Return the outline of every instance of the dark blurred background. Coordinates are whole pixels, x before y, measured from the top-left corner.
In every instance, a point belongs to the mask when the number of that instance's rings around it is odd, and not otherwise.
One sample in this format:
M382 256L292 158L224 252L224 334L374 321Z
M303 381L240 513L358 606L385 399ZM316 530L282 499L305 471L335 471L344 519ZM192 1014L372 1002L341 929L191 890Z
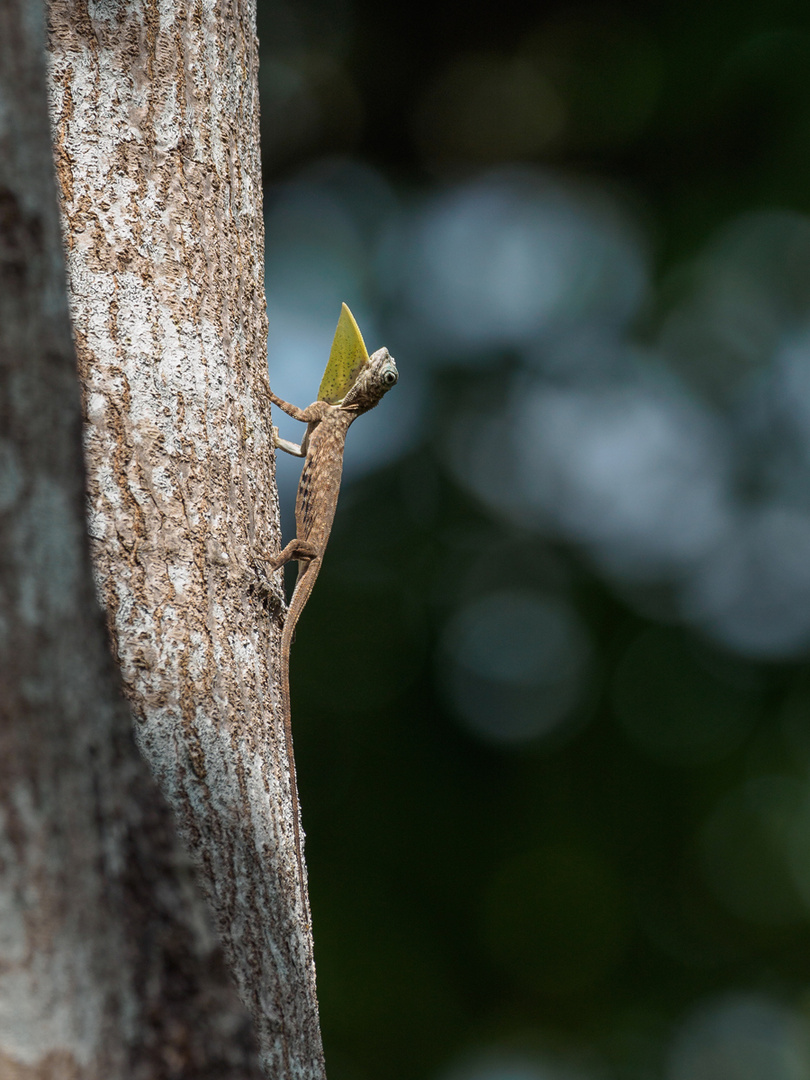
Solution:
M298 631L293 660L293 710L327 1064L331 1080L794 1080L810 1077L810 9L781 0L554 3L381 4L370 0L259 0L271 383L278 395L303 406L314 398L343 299L352 307L371 351L385 343L399 361L400 385L349 433L344 491L324 570ZM278 455L285 535L289 539L299 462ZM301 427L282 418L282 434L299 439Z

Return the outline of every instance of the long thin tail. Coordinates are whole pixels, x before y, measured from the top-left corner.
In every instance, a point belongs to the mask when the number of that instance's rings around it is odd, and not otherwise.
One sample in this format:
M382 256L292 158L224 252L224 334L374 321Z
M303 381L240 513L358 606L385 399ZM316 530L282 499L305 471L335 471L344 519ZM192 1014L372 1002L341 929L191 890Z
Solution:
M294 835L300 892L306 923L310 925L310 916L301 841L300 812L292 733L289 667L291 647L298 619L313 589L320 567L319 558L299 563L299 574L284 624L281 641L281 692L283 708L283 719L291 797Z

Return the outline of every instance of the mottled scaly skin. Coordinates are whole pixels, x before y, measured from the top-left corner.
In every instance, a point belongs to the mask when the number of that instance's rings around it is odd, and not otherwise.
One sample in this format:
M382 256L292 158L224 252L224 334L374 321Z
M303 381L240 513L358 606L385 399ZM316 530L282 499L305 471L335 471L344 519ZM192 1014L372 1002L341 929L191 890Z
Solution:
M297 622L317 579L335 516L342 473L345 438L351 423L360 415L377 405L381 398L397 381L397 365L384 347L373 354L342 401L336 405L319 400L302 410L270 393L271 401L293 418L309 424L300 447L279 438L274 428L274 445L290 453L305 457L296 500L296 537L276 556L268 558L268 569L275 571L291 560L299 561L298 578L288 609L281 640L281 694L291 793L295 845L301 894L305 915L309 918L302 856L298 798L292 739L289 673L290 650Z

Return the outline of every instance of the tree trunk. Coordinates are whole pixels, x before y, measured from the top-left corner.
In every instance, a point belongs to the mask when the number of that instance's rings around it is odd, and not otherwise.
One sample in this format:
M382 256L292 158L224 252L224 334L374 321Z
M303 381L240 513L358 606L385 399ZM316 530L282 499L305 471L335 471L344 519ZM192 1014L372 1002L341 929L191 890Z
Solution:
M173 830L171 815L132 739L131 720L110 658L107 636L93 588L86 532L80 401L70 329L46 101L44 8L32 0L8 0L0 6L0 871L0 1077L4 1080L158 1080L181 1077L257 1080L259 1071L249 1019L231 986L189 864Z
M145 0L80 5L51 0L49 32L51 107L74 333L83 388L92 552L95 574L141 747L170 804L212 904L228 964L252 1014L267 1076L313 1080L324 1076L306 888L298 885L285 742L274 700L281 609L253 557L254 549L275 546L278 534L268 406L254 1L161 5ZM51 488L49 471L64 469L75 401L69 383L67 324L47 243L37 269L21 304L12 358L29 366L10 370L5 402L28 399L14 422L26 460L11 462L0 503L15 518L16 558L6 567L13 624L13 657L23 698L35 681L46 698L42 730L23 743L12 725L14 769L29 778L29 792L5 791L17 816L6 824L6 841L21 848L44 791L66 807L65 830L82 837L83 813L120 815L121 829L141 844L146 826L120 807L144 778L130 782L123 714L108 706L94 719L91 704L111 681L101 657L79 665L75 650L92 642L93 606L75 566L83 548L75 515L81 490L75 461L67 498ZM97 872L97 902L80 909L60 952L68 972L47 1009L31 991L33 1006L80 1033L105 1024L105 1002L85 988L98 982L124 1012L128 972L110 972L145 927L105 918ZM23 30L30 34L37 5L20 0L3 6L0 34L16 111L0 108L8 145L20 135L10 124L34 114L20 99ZM29 210L37 190L12 187L6 274L14 278L19 245L36 248L42 221ZM105 1074L112 1077L129 1044L91 1034L52 1043L69 1048L70 1066L55 1066L52 1075L102 1075L85 1067L96 1042L111 1055ZM114 884L119 851L96 822L102 869ZM11 1042L15 1062L41 1063L41 1045L23 1034ZM105 970L91 980L84 936L109 938L96 959ZM95 851L80 844L62 858L90 873ZM47 479L14 489L16 470L31 467ZM174 895L167 907L183 929L189 900ZM53 858L61 840L42 823L38 834ZM222 997L219 1027L237 1024L238 1015ZM25 556L37 561L35 592L20 568ZM73 723L89 725L93 737L67 736ZM32 169L22 140L18 176ZM4 699L24 717L31 701ZM222 1054L210 1075L229 1075ZM250 1075L249 1050L243 1051L243 1075ZM83 776L77 758L94 764ZM69 703L61 717L53 701ZM84 804L73 790L83 782Z

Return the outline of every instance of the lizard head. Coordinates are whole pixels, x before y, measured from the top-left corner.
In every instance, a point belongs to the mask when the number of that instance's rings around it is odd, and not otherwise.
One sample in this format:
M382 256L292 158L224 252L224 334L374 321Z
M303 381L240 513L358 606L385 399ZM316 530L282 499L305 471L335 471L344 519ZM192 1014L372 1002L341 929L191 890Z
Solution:
M350 309L343 303L329 358L319 390L318 400L347 409L357 415L375 406L387 390L397 383L398 374L395 362L384 347L369 357L362 335Z
M395 361L385 346L372 354L357 376L354 382L342 401L342 407L363 412L377 405L387 391L393 387L399 379Z

